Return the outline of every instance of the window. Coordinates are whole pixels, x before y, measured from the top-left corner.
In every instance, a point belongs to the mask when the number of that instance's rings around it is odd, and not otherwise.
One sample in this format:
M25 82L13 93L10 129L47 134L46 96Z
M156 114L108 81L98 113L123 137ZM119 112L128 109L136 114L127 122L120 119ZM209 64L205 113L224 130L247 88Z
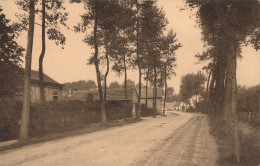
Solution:
M53 101L58 101L59 98L58 93L56 90L53 94Z

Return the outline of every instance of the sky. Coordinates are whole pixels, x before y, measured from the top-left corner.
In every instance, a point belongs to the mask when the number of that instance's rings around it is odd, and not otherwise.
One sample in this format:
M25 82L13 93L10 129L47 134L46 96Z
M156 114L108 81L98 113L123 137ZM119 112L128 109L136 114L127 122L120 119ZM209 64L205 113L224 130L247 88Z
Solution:
M201 31L196 22L196 16L195 18L196 9L191 10L186 8L184 0L158 0L158 6L164 10L169 23L167 27L167 31L172 30L177 33L177 40L184 46L176 51L177 57L177 63L176 71L177 75L168 80L168 86L174 87L175 93L178 93L182 76L188 73L196 73L203 68L203 64L196 64L197 61L194 55L203 51L203 43L201 40ZM53 41L46 41L46 52L43 64L44 73L48 75L60 83L82 80L92 80L96 81L96 74L94 66L87 65L88 60L94 51L94 49L90 48L87 44L82 42L85 34L78 33L62 28L62 32L66 35L66 44L63 50L61 46L56 46ZM256 85L260 83L260 51L256 52L250 45L242 48L242 58L238 60L237 71L237 78L238 84L243 85L248 87ZM35 31L32 62L32 69L38 70L38 61L41 50L41 27L35 24ZM80 21L80 15L84 12L82 4L72 4L66 3L66 8L69 15L68 25L72 27ZM8 19L15 20L15 13L20 12L15 3L15 0L1 0L0 3L4 13ZM110 72L108 76L108 84L114 81L123 82L123 76L119 77L114 73ZM25 48L27 43L27 32L23 32L17 40L17 42ZM128 71L128 78L138 83L138 75L137 71ZM105 72L106 68L101 66L101 72ZM36 22L40 23L39 17L36 17Z

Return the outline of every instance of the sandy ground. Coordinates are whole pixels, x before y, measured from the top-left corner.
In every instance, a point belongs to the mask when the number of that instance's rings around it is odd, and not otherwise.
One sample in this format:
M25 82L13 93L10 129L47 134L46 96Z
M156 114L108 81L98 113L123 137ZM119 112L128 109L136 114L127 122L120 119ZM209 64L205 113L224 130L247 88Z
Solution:
M70 166L74 165L91 166L101 166L148 165L167 165L171 166L178 165L203 165L212 166L216 165L217 156L217 146L209 132L207 118L205 115L177 112L178 115L172 112L168 112L166 117L150 118L145 118L141 122L94 132L47 142L6 151L0 153L0 166L18 165L41 166Z

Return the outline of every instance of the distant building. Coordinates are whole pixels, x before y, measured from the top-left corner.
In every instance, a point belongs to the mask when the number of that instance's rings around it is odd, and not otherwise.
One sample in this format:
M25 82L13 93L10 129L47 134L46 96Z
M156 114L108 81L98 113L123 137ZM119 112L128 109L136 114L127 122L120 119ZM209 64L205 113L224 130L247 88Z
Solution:
M172 109L176 111L186 111L186 104L183 102L174 102L172 106Z
M43 74L45 96L45 100L48 101L60 101L62 97L62 95L63 85L57 82L53 79L45 74ZM31 101L34 102L40 101L40 88L39 73L38 71L32 70L31 73Z
M157 93L156 104L157 112L158 114L162 114L162 106L161 102L162 100L163 92L162 88L157 88ZM153 108L153 103L154 93L154 89L152 88L148 88L147 91L147 107L149 108ZM141 91L141 104L145 104L146 102L146 88L142 88Z
M98 91L97 89L94 90L78 90L73 93L69 99L70 100L91 101L97 101L99 100L99 96ZM125 91L123 88L120 88L116 89L107 89L106 94L106 100L109 101L113 102L114 101L125 101ZM136 107L138 102L138 98L136 89L135 88L127 89L127 102L131 102L132 104L132 115L135 116Z

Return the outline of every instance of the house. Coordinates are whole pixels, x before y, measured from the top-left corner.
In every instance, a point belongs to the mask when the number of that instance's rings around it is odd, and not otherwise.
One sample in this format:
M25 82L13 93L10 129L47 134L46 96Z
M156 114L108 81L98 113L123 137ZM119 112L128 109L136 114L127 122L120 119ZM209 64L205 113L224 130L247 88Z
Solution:
M153 108L153 103L154 93L154 89L152 88L147 88L147 93L146 92L146 88L142 88L141 91L141 104L146 104L146 98L147 100L147 107L149 108ZM162 100L163 92L162 88L157 88L157 93L156 104L157 112L158 114L162 114L162 106L161 102ZM147 94L147 98L146 97Z
M97 101L99 100L99 96L97 88L93 90L78 90L73 93L69 99L70 100L91 101ZM106 94L106 101L125 101L125 91L123 88L119 88L117 89L107 89ZM132 104L132 116L135 117L136 113L136 109L138 101L138 99L137 92L135 88L127 89L127 102L131 102Z
M53 79L47 75L45 74L43 74L44 86L45 96L45 100L48 101L59 101L61 100L63 85L57 82ZM34 70L31 70L31 101L34 102L40 101L40 85L39 76L39 72Z
M186 111L186 106L184 102L174 102L172 108L173 110L178 111Z

